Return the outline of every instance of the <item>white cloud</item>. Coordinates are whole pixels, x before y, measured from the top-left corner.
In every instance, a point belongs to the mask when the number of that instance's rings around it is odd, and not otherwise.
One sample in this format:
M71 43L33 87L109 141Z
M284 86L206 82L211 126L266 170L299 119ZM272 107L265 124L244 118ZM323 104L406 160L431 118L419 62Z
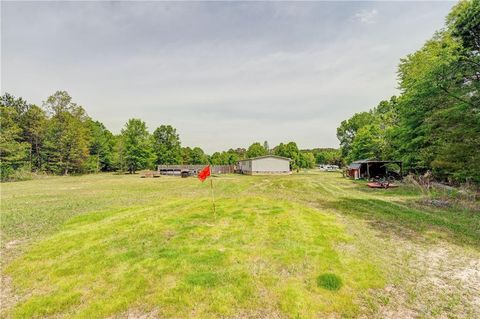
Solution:
M373 24L376 22L375 20L378 14L378 13L377 9L366 10L364 9L354 15L355 19L365 24Z

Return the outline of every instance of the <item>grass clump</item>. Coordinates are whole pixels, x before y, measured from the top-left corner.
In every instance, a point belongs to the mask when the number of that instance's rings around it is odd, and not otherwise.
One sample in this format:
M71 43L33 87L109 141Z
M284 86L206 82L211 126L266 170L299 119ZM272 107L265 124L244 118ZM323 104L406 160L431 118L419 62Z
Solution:
M317 286L331 291L339 291L343 284L341 278L338 276L332 273L325 273L320 275L317 278Z

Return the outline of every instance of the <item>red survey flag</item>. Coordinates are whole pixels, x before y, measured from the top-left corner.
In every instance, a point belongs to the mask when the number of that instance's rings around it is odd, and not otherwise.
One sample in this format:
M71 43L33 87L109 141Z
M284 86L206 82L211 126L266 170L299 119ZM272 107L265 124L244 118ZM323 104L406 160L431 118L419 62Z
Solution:
M210 166L211 165L208 165L199 172L198 177L202 182L206 180L207 177L211 175Z

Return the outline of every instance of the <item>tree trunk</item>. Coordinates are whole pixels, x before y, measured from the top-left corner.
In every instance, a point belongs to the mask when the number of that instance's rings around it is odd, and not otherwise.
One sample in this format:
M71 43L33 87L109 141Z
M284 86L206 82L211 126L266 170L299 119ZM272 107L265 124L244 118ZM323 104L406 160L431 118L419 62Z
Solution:
M37 171L41 170L42 164L42 159L40 154L40 150L38 140L39 139L35 139L35 147L37 159L36 168Z
M33 148L32 144L33 144L31 140L30 140L29 157L30 168L30 172L34 171L33 170L33 155L32 157L33 152Z

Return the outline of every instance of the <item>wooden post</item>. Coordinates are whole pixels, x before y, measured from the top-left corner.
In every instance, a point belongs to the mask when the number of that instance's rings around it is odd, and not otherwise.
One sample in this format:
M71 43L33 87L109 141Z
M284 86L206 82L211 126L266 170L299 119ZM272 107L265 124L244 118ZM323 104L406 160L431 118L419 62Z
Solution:
M367 161L367 179L370 179L369 164Z

